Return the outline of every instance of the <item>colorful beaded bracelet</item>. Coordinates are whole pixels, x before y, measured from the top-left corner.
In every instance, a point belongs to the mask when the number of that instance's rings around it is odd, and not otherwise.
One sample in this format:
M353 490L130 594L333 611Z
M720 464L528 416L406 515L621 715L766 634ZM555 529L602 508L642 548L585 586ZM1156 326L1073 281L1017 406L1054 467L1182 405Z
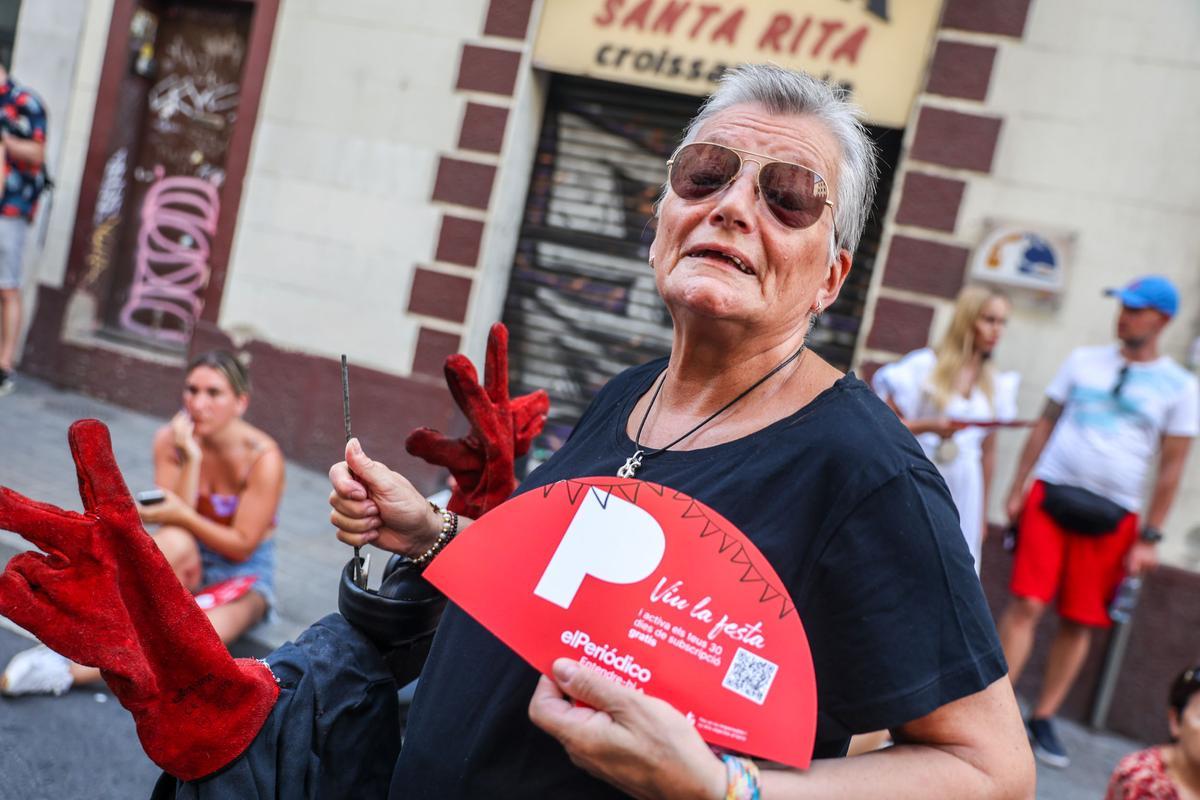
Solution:
M727 773L727 785L725 800L761 800L759 768L752 760L726 754L721 757L725 764Z

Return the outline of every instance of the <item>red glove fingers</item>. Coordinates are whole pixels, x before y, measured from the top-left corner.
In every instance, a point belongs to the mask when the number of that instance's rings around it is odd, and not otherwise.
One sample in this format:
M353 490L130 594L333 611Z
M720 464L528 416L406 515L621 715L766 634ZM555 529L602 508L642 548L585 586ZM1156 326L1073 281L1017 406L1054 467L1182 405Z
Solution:
M489 332L485 361L484 378L487 395L496 405L506 405L509 401L509 382L507 353L508 341L508 330L502 323L494 323Z
M418 428L411 433L406 440L406 448L408 452L429 462L452 468L458 482L463 483L457 476L460 471L478 474L483 468L484 460L481 452L464 445L462 441L447 438L444 434L429 428Z
M62 510L57 507L35 501L4 487L0 487L0 528L17 534L44 551L61 555L66 553L75 541L86 534L93 521L75 512Z
M406 446L410 453L432 463L447 467L455 478L458 485L448 506L452 510L473 517L479 516L507 499L515 488L514 458L528 451L533 439L541 431L549 405L548 396L541 391L513 399L509 395L507 348L509 335L503 324L498 323L490 329L485 361L484 384L480 385L476 369L465 356L455 354L446 359L445 373L451 394L471 426L470 434L453 441L430 429L418 429L407 439Z
M96 420L82 420L72 424L68 432L68 441L75 464L81 499L86 513L101 510L110 515L119 515L137 520L140 527L135 505L122 476L113 453L108 428Z
M514 455L520 456L528 452L534 438L542 432L549 409L549 397L543 389L513 400L512 411L514 433Z

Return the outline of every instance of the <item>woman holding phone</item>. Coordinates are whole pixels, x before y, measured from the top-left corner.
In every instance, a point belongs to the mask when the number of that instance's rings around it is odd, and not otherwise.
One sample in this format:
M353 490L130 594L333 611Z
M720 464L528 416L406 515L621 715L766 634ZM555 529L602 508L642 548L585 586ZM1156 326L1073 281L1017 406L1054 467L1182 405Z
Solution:
M194 592L223 642L230 643L266 616L275 604L275 542L272 537L278 507L284 487L284 458L275 440L243 419L249 403L250 378L246 369L231 352L217 350L200 354L188 364L184 385L182 410L154 434L153 449L156 491L138 493L140 516L183 585ZM0 679L0 692L11 695L38 693L62 694L73 685L99 681L99 670L73 663L41 645L14 656Z
M995 371L991 358L1006 328L1012 303L999 291L981 286L968 286L958 295L950 325L935 348L923 348L881 368L874 376L873 387L916 437L923 450L943 476L959 511L961 528L979 573L983 538L986 532L987 494L993 470L995 446L995 430L971 422L1012 422L1017 416L1018 373Z

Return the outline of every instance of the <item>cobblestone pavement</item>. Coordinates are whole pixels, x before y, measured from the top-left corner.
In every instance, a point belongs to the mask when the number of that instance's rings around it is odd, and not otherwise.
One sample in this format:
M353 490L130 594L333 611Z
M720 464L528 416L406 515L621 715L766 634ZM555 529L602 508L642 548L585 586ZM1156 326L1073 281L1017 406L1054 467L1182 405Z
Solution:
M71 508L79 508L73 466L66 442L66 431L72 421L88 416L103 420L111 429L117 458L132 490L150 487L152 474L149 444L154 430L165 421L139 414L75 393L60 391L44 383L23 377L17 392L0 400L0 483L40 500ZM349 550L334 539L327 518L327 477L289 462L286 491L279 515L278 584L281 620L257 627L241 646L248 653L260 653L278 646L336 607L337 580ZM1038 797L1047 800L1101 800L1110 771L1123 755L1141 746L1137 743L1063 721L1060 733L1072 756L1072 765L1063 771L1039 765ZM0 734L17 732L55 709L69 710L52 702L23 702L0 705ZM0 532L0 565L27 544L13 534ZM5 763L29 763L2 741ZM22 735L11 737L34 760L40 756ZM17 638L8 636L0 641L15 653ZM94 703L94 692L76 692L86 703ZM95 750L97 764L106 764L108 760ZM132 725L120 735L132 737ZM73 796L70 790L53 796ZM84 762L71 762L86 771ZM0 798L8 796L0 786Z

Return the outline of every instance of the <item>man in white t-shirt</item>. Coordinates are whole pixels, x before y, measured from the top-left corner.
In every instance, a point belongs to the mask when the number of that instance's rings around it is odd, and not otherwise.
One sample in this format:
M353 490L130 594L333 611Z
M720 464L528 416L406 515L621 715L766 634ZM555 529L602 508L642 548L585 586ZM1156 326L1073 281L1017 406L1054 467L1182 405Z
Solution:
M1156 546L1179 483L1191 443L1200 428L1200 390L1196 377L1158 350L1160 334L1178 309L1178 292L1167 278L1148 275L1108 294L1121 300L1116 332L1120 343L1074 350L1046 389L1047 403L1024 448L1007 503L1008 516L1019 526L1010 590L1014 596L998 627L1014 685L1030 653L1037 623L1056 593L1060 623L1047 663L1042 689L1028 723L1035 754L1044 762L1061 768L1070 762L1050 723L1074 682L1088 652L1092 628L1109 627L1108 604L1125 574L1137 575L1157 565ZM1156 459L1155 479L1143 519L1138 525L1143 494Z

